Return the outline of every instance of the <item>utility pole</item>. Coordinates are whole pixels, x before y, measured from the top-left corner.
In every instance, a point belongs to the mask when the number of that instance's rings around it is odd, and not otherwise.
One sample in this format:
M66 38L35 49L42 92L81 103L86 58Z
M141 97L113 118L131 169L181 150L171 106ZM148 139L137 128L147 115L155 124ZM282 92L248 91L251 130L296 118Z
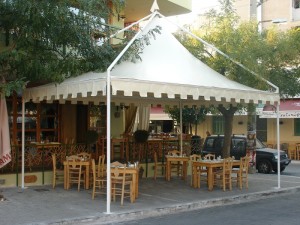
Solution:
M262 31L263 26L262 21L262 8L263 0L259 0L258 2L257 0L256 9L256 13L258 24L258 30L260 34Z

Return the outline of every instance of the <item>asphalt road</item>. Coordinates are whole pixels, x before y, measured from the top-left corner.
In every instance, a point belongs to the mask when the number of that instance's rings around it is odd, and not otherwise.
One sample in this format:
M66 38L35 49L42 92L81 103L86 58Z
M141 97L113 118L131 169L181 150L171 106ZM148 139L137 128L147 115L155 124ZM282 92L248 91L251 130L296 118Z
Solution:
M293 160L286 168L281 174L282 175L292 176L296 176L300 177L300 161L297 161Z
M300 225L300 192L296 193L283 196L245 203L226 206L216 207L181 213L176 214L145 219L120 223L111 223L114 225L133 225L137 224L142 225L170 225L168 224L177 225L197 225L201 224L228 225L240 225L244 224L251 225L280 225L284 224L293 225Z
M137 224L142 225L170 225L168 224L177 225L197 225L201 224L230 225L239 225L243 224L252 225L280 225L284 224L295 225L300 225L300 192L293 194L250 202L226 206L216 207L181 213L133 221L129 221L121 223L111 223L111 225L133 225ZM294 160L281 175L284 176L295 176L300 177L300 162Z

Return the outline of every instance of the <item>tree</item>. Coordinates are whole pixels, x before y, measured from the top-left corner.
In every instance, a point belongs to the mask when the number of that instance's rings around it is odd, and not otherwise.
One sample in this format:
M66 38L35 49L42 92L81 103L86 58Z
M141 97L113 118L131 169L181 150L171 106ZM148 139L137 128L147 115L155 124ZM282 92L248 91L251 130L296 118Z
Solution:
M242 64L262 77L270 81L279 87L281 97L294 96L300 93L300 84L298 81L300 74L300 29L298 28L284 32L278 30L276 26L259 33L256 21L244 22L240 22L232 7L233 0L220 0L222 11L218 12L214 10L209 11L206 15L206 21L201 27L194 27L192 32L214 46L234 60ZM247 71L205 45L191 37L180 32L177 36L181 43L189 49L196 57L205 62L214 69L225 76L240 83L259 89L266 90L271 88L262 82Z
M108 37L116 32L120 29L112 26L107 22L111 16L118 15L125 5L125 0L54 0L50 1L44 0L30 0L26 1L20 0L7 1L0 1L0 28L4 37L4 42L0 48L0 77L7 82L0 85L0 92L4 92L8 96L14 91L20 90L28 83L37 85L50 82L61 82L68 77L77 76L89 71L105 71L127 43L135 32L131 30L125 32L124 39L118 44L112 45ZM150 45L150 38L155 38L155 33L160 33L160 27L156 27L147 34L136 40L124 55L120 61L129 59L133 61L142 59L139 55L142 50L144 45Z
M222 105L219 105L217 108L222 114L224 118L225 123L224 126L225 127L224 132L225 130L224 137L224 142L222 154L223 158L229 157L230 155L231 137L232 133L233 121L234 114L238 109L239 108L231 105L230 105L228 109Z
M112 47L109 42L99 43L99 38L107 35L112 32L112 28L106 24L110 14L118 13L124 5L124 1L120 0L54 0L50 1L44 0L29 0L25 1L21 0L5 1L0 1L0 27L4 40L0 48L0 77L8 82L0 85L0 91L5 92L7 96L14 90L20 89L28 82L61 82L66 78L72 76L76 76L88 71L97 70L105 70L115 57L117 50Z
M192 133L192 125L195 125L195 135L197 135L197 125L204 121L208 110L206 107L202 106L198 107L200 108L194 107L190 108L186 107L182 108L182 125L187 127L188 129L188 133ZM166 107L165 112L168 113L171 118L179 124L180 122L180 109L176 107L172 108L168 107Z
M233 10L233 0L219 0L221 7L221 11L211 10L206 15L206 21L201 27L194 27L192 32L217 48L230 57L232 61L195 39L183 33L176 34L180 42L190 50L192 54L226 77L251 87L263 90L268 90L271 88L264 82L233 62L234 61L238 62L256 73L263 78L268 80L279 87L281 98L294 96L300 93L300 83L298 82L300 74L300 29L292 29L286 32L278 31L275 26L268 30L264 30L261 34L258 30L257 21L244 22L240 22L238 17ZM227 107L223 106L218 108L225 118L225 122L242 106L234 107L230 105ZM223 155L229 155L229 143L224 143ZM232 126L225 125L225 134L231 136L232 132ZM249 107L245 104L243 107Z

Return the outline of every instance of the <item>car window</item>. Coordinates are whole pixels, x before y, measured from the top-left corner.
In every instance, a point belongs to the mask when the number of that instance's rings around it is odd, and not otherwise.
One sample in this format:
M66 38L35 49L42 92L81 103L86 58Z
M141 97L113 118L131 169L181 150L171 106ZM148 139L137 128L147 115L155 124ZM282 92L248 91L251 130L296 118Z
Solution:
M232 138L232 140L231 155L233 156L238 160L242 157L246 155L246 138L241 138L236 137Z
M211 148L213 148L214 140L215 139L210 139L212 138L208 139L206 143L206 147Z
M245 139L232 139L232 145L237 147L241 147L245 146Z
M224 139L222 138L217 138L216 140L215 138L214 147L216 149L222 149L224 144Z

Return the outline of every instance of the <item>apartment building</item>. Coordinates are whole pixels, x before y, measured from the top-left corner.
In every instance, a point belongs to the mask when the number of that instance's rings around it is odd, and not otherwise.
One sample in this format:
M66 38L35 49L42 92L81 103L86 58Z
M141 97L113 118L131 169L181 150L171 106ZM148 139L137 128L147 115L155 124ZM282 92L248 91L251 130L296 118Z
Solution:
M282 30L286 30L292 28L300 26L300 0L236 0L234 4L236 9L237 14L240 16L241 20L245 20L256 19L260 30L265 29L271 26L276 25Z

